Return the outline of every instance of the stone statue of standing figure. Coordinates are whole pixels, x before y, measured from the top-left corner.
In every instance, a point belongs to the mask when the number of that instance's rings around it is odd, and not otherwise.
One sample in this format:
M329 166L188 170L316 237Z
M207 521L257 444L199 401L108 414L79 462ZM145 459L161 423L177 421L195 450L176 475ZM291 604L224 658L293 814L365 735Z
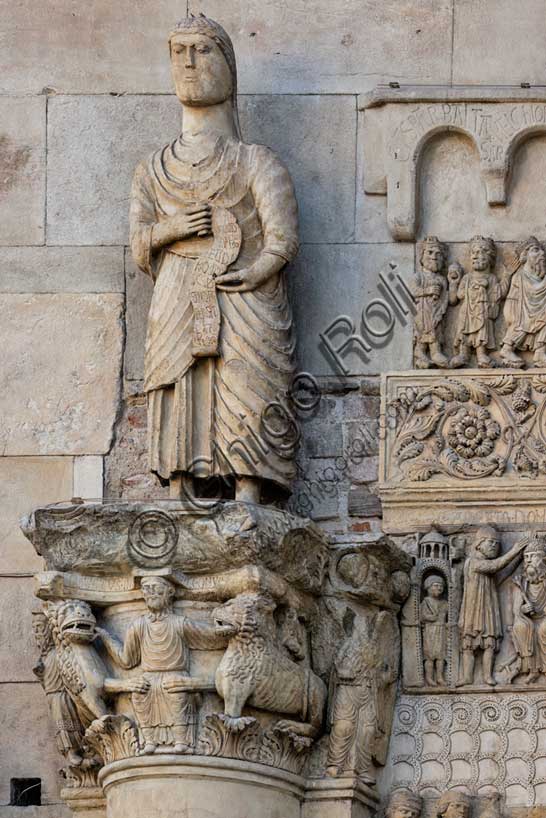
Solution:
M416 305L416 311L414 319L414 346L415 364L417 368L427 368L432 365L444 368L448 366L448 359L442 351L442 323L448 304L448 287L445 275L445 267L447 255L447 247L434 236L424 238L420 259L422 270L418 273L416 281L412 289Z
M518 267L514 273L504 307L504 316L506 323L506 330L501 350L501 358L506 365L512 367L521 367L525 364L515 350L533 350L533 366L546 366L546 254L543 246L533 235L516 248Z
M293 373L293 328L283 268L296 255L298 247L297 205L289 173L269 148L243 143L238 120L236 61L231 39L219 24L202 16L184 18L169 36L172 76L183 110L183 134L141 163L135 171L131 196L131 248L137 265L156 282L149 315L146 345L144 388L148 397L149 450L151 470L171 485L171 497L198 496L203 480L222 477L234 483L235 498L259 503L263 482L288 490L294 474L294 455L283 447L272 445L257 467L249 455L252 440L276 439L268 407L289 390Z

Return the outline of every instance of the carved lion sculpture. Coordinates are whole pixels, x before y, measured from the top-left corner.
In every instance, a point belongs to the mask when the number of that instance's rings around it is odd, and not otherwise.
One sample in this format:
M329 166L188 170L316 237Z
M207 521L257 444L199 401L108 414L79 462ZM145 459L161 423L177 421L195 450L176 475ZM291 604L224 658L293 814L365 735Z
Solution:
M270 597L258 593L242 593L214 611L213 616L217 627L224 632L229 628L233 633L216 673L215 680L217 691L224 701L224 713L221 718L230 730L239 731L256 720L242 716L242 710L247 705L263 710L297 716L303 721L282 720L277 723L277 728L298 737L309 739L314 738L320 730L326 697L326 685L309 667L292 660L280 645L273 613L277 605Z

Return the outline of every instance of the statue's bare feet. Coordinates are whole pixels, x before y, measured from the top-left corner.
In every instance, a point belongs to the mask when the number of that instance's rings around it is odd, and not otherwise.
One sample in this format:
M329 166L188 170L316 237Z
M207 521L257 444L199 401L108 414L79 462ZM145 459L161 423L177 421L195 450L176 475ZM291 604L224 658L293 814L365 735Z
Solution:
M331 765L326 768L325 773L326 777L338 777L339 773L339 768L335 765Z
M501 349L500 356L504 364L512 368L519 368L523 367L524 363L518 355L514 353L513 349L505 344Z
M191 748L186 744L184 743L178 742L174 744L173 751L176 754L186 754L191 752Z
M527 676L525 679L525 684L531 684L538 680L540 675L539 673L535 671L531 671Z
M70 750L67 754L67 761L70 766L76 767L81 765L83 761L82 757L74 750Z
M157 748L157 744L153 742L147 741L142 749L140 754L145 755L150 755L154 753Z

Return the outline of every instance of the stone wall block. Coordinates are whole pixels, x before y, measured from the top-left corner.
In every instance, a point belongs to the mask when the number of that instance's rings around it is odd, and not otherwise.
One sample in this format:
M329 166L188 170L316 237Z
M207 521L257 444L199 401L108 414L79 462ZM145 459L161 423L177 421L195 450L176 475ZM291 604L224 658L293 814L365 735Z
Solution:
M39 654L33 638L31 610L40 608L34 596L35 582L32 577L0 577L0 614L2 625L2 639L0 639L0 685L13 682L35 682L36 678L32 670L38 659Z
M33 247L18 246L0 249L0 292L9 293L105 292L124 292L124 264L123 247Z
M356 139L356 99L352 96L303 96L262 95L240 97L241 125L245 141L265 144L272 148L286 165L293 179L299 206L301 242L347 242L352 240L354 231L355 173Z
M450 71L451 29L451 3L446 0L413 0L402 5L396 0L379 3L374 0L346 0L338 6L327 0L300 0L264 3L259 0L234 0L227 5L224 0L190 0L190 12L202 12L218 20L232 34L239 62L240 90L245 93L358 92L370 89L378 82L398 81L428 83L448 83Z
M46 98L23 98L5 97L0 99L0 206L2 213L2 228L0 232L0 245L14 245L21 244L38 245L44 243L45 198Z
M42 786L42 803L59 802L58 771L62 764L62 758L56 750L53 723L49 716L45 695L37 681L36 683L0 684L0 713L2 713L2 732L5 739L0 744L0 768L4 773L0 779L0 803L9 804L10 796L10 778L41 778ZM59 808L59 815L63 814L63 808Z
M412 366L411 336L412 332L412 315L406 303L411 303L397 276L405 283L409 283L413 274L413 246L408 244L379 244L375 245L354 245L304 246L289 272L298 341L299 367L316 375L352 375L377 374L390 369L406 369ZM336 361L326 348L320 334L327 335L334 349L339 349L353 334L364 340L364 346L360 340L351 341ZM367 326L383 334L392 323L392 330L385 335L374 337L362 327L362 313L366 310ZM376 303L377 299L385 300L391 312ZM353 329L345 322L337 321L344 315L352 322ZM409 313L404 315L397 302ZM346 372L340 371L339 366L345 366Z
M3 294L0 298L0 308L4 317L0 334L3 353L0 399L0 413L2 417L1 445L4 455L41 455L102 454L109 450L114 420L117 412L123 333L122 320L123 296L115 294L81 295L77 294L29 295Z
M540 85L544 83L544 60L543 45L546 38L546 15L542 0L527 0L524 6L519 7L510 0L455 0L454 19L454 33L453 84L473 84L518 85L523 82Z
M22 533L19 526L21 517L30 513L35 507L45 505L49 503L69 500L73 494L73 457L0 457L0 573L31 572L42 569L43 564L30 543Z
M48 118L48 244L60 245L127 244L129 199L132 176L138 162L179 134L181 123L181 107L175 96L133 96L123 97L101 96L60 96L50 99Z

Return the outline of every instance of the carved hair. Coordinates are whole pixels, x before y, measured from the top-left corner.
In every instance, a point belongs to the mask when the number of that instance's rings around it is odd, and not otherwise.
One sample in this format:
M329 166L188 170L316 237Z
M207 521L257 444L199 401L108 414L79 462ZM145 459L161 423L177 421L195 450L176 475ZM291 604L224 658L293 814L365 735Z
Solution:
M518 259L520 263L523 264L527 261L528 252L531 247L536 246L540 247L542 246L539 240L535 236L530 236L530 237L516 246L516 254Z
M227 63L231 73L233 88L231 98L235 131L238 137L242 141L237 102L237 70L235 53L231 39L227 33L220 24L201 13L199 16L190 15L177 23L169 35L169 51L171 47L171 41L178 34L200 34L206 36L218 45Z
M444 816L450 804L458 804L466 807L470 811L471 803L469 796L463 792L455 790L448 790L441 795L436 805L436 815L440 818Z
M420 261L422 265L425 252L428 249L436 248L441 250L445 262L448 254L447 250L447 246L443 243L435 236L428 236L423 240L421 248L420 257Z
M406 788L400 788L393 791L390 796L385 812L386 818L393 818L395 812L397 808L402 807L411 810L417 814L420 814L422 807L422 801L421 797L410 790Z
M476 532L475 537L475 543L476 547L480 545L484 540L489 539L493 539L498 541L498 534L495 528L491 526L484 525L479 527Z
M426 591L434 584L440 584L445 588L445 579L440 575L436 574L432 574L427 576L423 584Z
M491 237L485 237L478 235L472 238L470 242L470 247L471 253L474 246L477 245L484 247L487 253L489 258L490 266L493 267L495 263L496 259L496 252L497 252L495 243Z

